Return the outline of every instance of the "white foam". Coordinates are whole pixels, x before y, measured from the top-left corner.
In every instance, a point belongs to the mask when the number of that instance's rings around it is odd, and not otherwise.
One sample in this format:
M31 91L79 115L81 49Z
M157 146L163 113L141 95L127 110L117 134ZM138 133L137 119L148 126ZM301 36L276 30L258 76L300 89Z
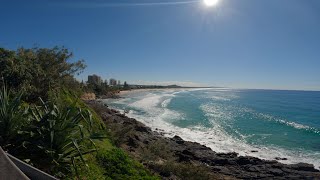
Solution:
M150 93L130 104L129 106L146 112L142 114L132 110L129 112L128 116L134 118L150 127L154 130L159 129L167 136L170 137L177 135L188 141L193 141L210 147L213 151L220 152L236 152L243 156L247 155L269 160L275 160L276 157L287 158L287 160L280 160L280 162L288 164L303 162L307 163L314 164L316 168L320 169L320 153L308 152L300 150L289 150L274 146L267 147L260 145L252 145L245 142L246 137L241 136L240 139L231 136L226 132L224 130L221 123L230 123L227 121L232 121L231 115L228 111L219 109L224 107L214 106L208 106L204 105L200 107L205 111L210 118L221 119L222 116L225 121L211 121L214 123L212 128L210 128L199 126L183 128L172 125L170 119L183 119L184 115L180 112L174 111L167 108L174 96L181 91L165 91L158 93ZM250 113L251 109L241 109ZM300 127L299 125L290 123L293 126ZM268 134L264 135L268 137Z
M301 129L313 132L317 134L320 134L320 130L316 128L311 127L306 125L304 125L294 122L287 120L282 119L274 117L270 115L261 113L258 113L257 115L262 117L270 121L274 121L288 126L292 127L296 129ZM256 113L252 111L253 110L249 110L251 111L254 113Z
M166 108L171 101L172 98L171 98L164 100L161 104L162 107L165 108Z
M133 103L128 106L130 106L138 108L147 109L153 108L154 107L160 103L160 99L161 97L160 95L156 95L150 94L148 95L147 96L147 97Z

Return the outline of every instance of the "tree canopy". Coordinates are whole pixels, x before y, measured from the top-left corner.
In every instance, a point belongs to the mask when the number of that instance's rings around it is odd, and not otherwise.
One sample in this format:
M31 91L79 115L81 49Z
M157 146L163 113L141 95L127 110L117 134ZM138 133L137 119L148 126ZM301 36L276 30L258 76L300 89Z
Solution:
M3 79L0 83L6 83L9 88L17 92L23 90L27 92L26 97L27 100L32 101L39 97L46 98L49 91L66 86L77 86L80 84L74 80L74 75L80 74L86 67L83 60L72 61L73 54L67 49L63 47L55 47L53 48L32 48L28 49L24 48L20 48L14 51L0 48L0 77Z

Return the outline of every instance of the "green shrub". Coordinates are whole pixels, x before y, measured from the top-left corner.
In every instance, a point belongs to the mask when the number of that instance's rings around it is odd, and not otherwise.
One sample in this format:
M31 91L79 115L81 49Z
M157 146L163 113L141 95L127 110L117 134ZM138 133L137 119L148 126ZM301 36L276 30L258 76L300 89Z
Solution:
M210 174L210 169L204 166L201 166L189 163L178 163L174 161L166 161L160 164L153 164L152 166L155 171L159 172L161 176L168 177L172 175L174 175L179 178L185 180L203 180L216 179L220 179L222 178L218 176L213 174Z
M32 48L30 49L20 48L14 51L3 49L5 48L0 48L0 74L7 82L8 87L17 92L23 89L25 90L24 99L28 102L36 102L39 96L40 97L47 101L48 99L48 92L53 89L61 89L63 86L74 90L80 90L80 83L75 80L73 76L82 72L86 66L83 60L76 61L72 60L73 54L63 47L55 47L53 48ZM0 82L1 87L2 82Z
M80 94L79 93L69 89L63 89L59 90L53 90L49 92L49 99L54 102L55 102L56 105L62 108L74 107L81 108L81 109L86 111L90 111L92 115L92 123L93 121L92 127L96 132L99 131L99 132L104 131L105 131L105 128L103 123L101 119L94 110L93 110L82 101L79 97Z
M142 165L134 161L130 158L121 150L117 148L115 148L110 151L107 151L99 152L97 156L98 160L101 165L105 170L105 175L110 178L113 179L117 180L128 179L158 179L158 177L152 176L145 169Z
M7 150L15 147L15 142L19 141L18 134L18 133L23 126L27 124L27 118L25 118L25 114L26 114L25 110L28 109L22 106L22 100L21 102L22 93L18 93L15 97L11 97L11 93L7 90L5 86L3 86L1 91L0 89L0 146Z
M90 111L83 111L81 108L71 107L61 109L53 103L49 102L45 104L44 101L42 106L33 106L30 110L30 121L31 125L21 132L25 140L23 143L24 151L31 160L32 162L48 172L57 172L57 169L61 169L62 173L69 172L72 167L76 167L76 164L80 162L85 165L84 155L96 151L94 144L90 136L92 133L92 116Z

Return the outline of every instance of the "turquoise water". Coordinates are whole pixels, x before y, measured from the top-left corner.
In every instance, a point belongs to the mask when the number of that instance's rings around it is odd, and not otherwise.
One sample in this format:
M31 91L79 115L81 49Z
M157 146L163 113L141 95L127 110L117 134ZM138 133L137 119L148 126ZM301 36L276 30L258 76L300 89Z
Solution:
M198 142L207 146L218 152L237 152L241 155L248 155L271 160L279 157L288 159L280 162L291 163L304 162L314 164L319 170L320 164L320 92L298 91L258 90L250 90L216 89L171 90L153 90L128 93L123 99L106 101L112 107L122 110L129 110L128 116L135 118L156 130L163 132L168 136L178 135L187 140Z

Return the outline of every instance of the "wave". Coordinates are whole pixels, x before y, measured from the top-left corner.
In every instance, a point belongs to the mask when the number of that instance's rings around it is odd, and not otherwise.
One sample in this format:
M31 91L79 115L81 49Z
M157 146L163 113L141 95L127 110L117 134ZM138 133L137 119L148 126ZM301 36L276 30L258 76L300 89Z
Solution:
M166 108L170 103L172 98L175 97L176 91L163 91L163 92L159 94L151 93L148 94L143 98L132 103L128 104L129 107L134 108L137 110L145 112L141 115L148 118L147 122L148 121L153 122L164 120L172 122L174 120L180 120L184 119L184 115L183 113L172 110ZM131 112L135 112L137 111L133 111Z
M280 162L288 164L302 162L314 164L316 168L320 169L320 152L308 151L301 149L287 149L274 145L269 146L256 144L252 144L245 142L248 137L253 135L244 135L237 131L237 129L233 129L234 133L238 134L239 138L231 135L226 131L225 127L231 127L235 116L244 116L249 113L257 118L275 122L298 129L302 129L318 133L319 131L308 126L280 119L270 115L257 112L248 108L223 105L216 103L211 103L203 104L199 107L210 121L213 125L210 127L199 126L182 127L176 126L171 122L178 120L183 120L187 118L185 114L168 108L173 99L182 91L174 91L163 91L144 94L135 99L130 99L130 102L126 102L128 107L131 109L128 116L138 120L155 130L161 131L166 136L170 137L177 135L188 141L193 141L210 147L213 151L220 152L236 152L243 156L254 156L262 159L273 160L278 157L283 158L287 158L287 160L280 160ZM262 133L257 135L266 138L272 134Z
M277 117L264 113L258 112L252 109L244 107L241 107L230 105L215 103L208 103L200 106L205 115L211 118L219 119L224 121L228 120L230 121L235 119L238 117L243 117L247 115L252 118L256 119L269 121L274 122L299 130L305 130L305 131L314 133L320 135L320 129L313 127L312 127L288 120Z
M162 102L161 105L163 108L166 108L171 101L172 98L168 99L167 99Z
M300 130L303 130L317 134L319 134L320 136L320 129L319 129L305 125L295 122L288 120L283 119L267 114L262 113L258 113L253 110L250 110L258 116L262 117L270 121L273 121L278 123L284 125Z
M288 121L280 119L276 121L280 122L278 123L284 124L288 126L290 126L296 129L301 129L305 130L309 132L314 132L312 133L319 134L320 136L320 129L315 128L305 125L300 124L295 122Z

